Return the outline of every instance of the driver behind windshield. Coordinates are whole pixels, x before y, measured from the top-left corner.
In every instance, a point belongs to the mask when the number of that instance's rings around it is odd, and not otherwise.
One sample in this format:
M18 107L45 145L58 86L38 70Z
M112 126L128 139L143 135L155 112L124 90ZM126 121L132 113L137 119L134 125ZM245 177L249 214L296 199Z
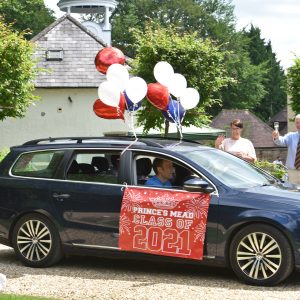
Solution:
M153 169L156 175L148 179L145 184L146 186L167 187L171 187L172 185L170 181L170 180L173 176L174 170L173 164L171 161L163 159L157 158L155 158L153 162Z

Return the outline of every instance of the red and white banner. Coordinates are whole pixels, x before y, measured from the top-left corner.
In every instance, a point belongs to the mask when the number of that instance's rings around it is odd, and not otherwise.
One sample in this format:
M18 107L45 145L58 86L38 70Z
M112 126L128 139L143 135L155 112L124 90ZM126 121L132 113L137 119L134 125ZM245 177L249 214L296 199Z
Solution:
M203 257L203 248L206 230L206 225L208 210L210 199L210 195L201 193L192 193L184 191L174 191L162 189L136 188L126 188L123 197L120 216L119 231L120 235L119 240L119 249L127 251L143 252L151 254L180 257L201 260Z

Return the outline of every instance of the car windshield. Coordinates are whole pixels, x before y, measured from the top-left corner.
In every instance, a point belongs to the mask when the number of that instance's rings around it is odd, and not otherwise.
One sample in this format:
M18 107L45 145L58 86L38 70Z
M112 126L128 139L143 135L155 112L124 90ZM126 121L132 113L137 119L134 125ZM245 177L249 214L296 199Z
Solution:
M208 171L219 180L228 186L234 188L248 188L256 186L262 186L267 185L274 183L274 179L266 174L265 174L250 164L234 156L222 151L210 148L206 148L184 147L179 146L175 148L184 155Z

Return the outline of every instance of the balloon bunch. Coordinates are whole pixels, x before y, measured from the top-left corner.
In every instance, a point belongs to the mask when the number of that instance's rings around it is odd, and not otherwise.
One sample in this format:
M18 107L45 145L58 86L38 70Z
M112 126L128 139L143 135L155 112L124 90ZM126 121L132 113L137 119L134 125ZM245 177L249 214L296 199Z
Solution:
M175 123L182 139L182 131L181 124L185 114L186 110L196 107L200 99L200 95L196 89L187 87L187 82L184 76L178 73L174 73L173 67L168 62L161 61L156 64L154 68L154 76L157 82L148 84L147 98L152 105L161 110L164 117L170 122ZM171 95L172 95L178 99L173 99Z
M96 115L102 118L109 119L124 119L124 113L126 108L129 112L135 111L141 106L141 102L146 95L147 91L147 84L141 77L135 77L129 78L129 74L127 68L124 66L125 62L125 57L121 50L113 47L106 47L99 51L95 58L96 69L101 73L106 75L107 80L101 83L98 89L98 93L99 99L96 100L94 104L93 109Z
M157 63L154 68L154 76L157 82L148 84L141 77L134 77L130 78L127 68L124 66L125 62L125 56L119 49L112 47L106 47L99 51L95 58L96 69L103 74L106 74L106 81L102 82L98 89L99 99L96 100L93 107L95 114L100 117L108 119L121 119L125 120L124 115L126 108L131 116L131 127L136 137L134 126L133 113L140 108L143 99L146 95L150 103L160 110L165 118L170 122L175 123L182 139L182 133L181 124L185 114L186 110L196 107L200 98L198 91L193 88L188 88L186 80L184 76L178 73L174 73L173 67L169 63L162 61ZM178 98L173 100L172 96Z

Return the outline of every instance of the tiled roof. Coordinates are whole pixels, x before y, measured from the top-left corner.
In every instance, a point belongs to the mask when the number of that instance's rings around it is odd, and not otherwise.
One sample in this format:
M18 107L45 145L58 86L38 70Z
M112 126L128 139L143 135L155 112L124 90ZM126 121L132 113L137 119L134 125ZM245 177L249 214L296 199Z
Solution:
M37 66L46 69L50 71L40 74L35 83L36 87L50 88L69 87L98 87L101 82L105 80L105 76L97 71L94 64L95 57L99 50L106 46L102 40L90 32L85 26L69 15L67 14L62 17L50 25L31 40L37 44L38 49L35 55L40 61ZM60 61L46 61L46 51L49 49L63 49L63 59Z
M286 124L288 120L287 119L287 107L284 108L274 116L270 119L268 123L271 124L275 121L280 122L286 122Z
M287 111L287 107L286 107L283 109L274 116L268 121L268 123L272 128L275 121L278 122L279 122L279 130L281 135L285 135L287 133L288 129L288 120Z
M228 136L230 136L230 125L231 121L235 119L239 119L243 122L244 126L244 130L243 131L242 136L251 140L255 148L277 147L273 142L272 137L272 133L273 129L257 117L247 109L243 110L233 109L232 110L228 109L223 109L213 120L211 126L222 129L226 130Z

